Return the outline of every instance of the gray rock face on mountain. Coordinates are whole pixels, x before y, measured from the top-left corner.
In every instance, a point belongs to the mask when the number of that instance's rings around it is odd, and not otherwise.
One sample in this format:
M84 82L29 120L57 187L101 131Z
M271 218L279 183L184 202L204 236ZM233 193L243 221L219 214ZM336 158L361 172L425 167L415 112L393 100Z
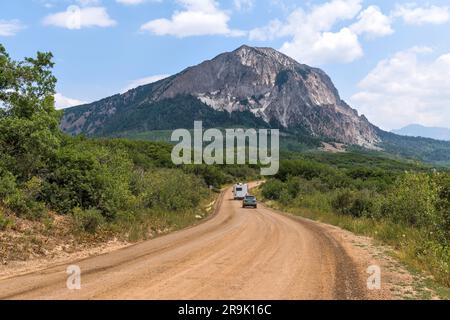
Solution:
M243 46L232 52L222 54L213 59L189 68L178 74L158 82L131 90L122 95L118 95L84 106L67 110L61 126L66 131L72 133L93 133L97 127L105 124L111 116L123 109L136 107L143 104L149 104L182 95L192 95L215 110L234 112L247 110L268 122L275 121L287 128L303 127L314 136L323 136L349 144L354 144L374 149L379 141L377 130L364 116L359 116L357 112L342 101L330 78L322 70L301 64L271 48L256 48Z

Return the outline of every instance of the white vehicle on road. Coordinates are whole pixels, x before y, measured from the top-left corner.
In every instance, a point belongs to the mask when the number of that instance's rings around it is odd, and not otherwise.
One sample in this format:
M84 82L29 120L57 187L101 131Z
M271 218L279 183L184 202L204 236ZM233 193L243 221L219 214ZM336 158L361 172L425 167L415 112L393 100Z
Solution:
M240 183L235 185L234 184L233 191L234 200L243 200L248 193L248 186L249 185Z

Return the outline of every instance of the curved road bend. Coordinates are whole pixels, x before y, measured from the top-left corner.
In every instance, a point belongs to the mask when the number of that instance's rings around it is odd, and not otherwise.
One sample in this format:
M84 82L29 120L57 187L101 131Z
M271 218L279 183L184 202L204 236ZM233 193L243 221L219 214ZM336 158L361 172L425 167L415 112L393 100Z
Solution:
M241 209L241 202L231 200L231 189L227 189L218 202L215 216L200 225L128 247L117 251L72 263L81 267L81 290L68 290L66 286L68 264L53 266L44 270L6 279L0 281L0 299L6 299L287 299L365 299L365 279L361 278L354 263L340 244L320 225L308 220L292 218L275 212L263 206L256 209Z

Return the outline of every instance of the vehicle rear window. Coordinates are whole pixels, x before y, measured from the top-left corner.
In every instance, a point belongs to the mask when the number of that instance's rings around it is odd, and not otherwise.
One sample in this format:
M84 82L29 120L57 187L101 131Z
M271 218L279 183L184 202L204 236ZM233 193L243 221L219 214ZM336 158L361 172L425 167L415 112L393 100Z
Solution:
M246 196L246 199L250 200L254 200L256 198L253 196Z
M236 188L236 191L242 191L242 188Z

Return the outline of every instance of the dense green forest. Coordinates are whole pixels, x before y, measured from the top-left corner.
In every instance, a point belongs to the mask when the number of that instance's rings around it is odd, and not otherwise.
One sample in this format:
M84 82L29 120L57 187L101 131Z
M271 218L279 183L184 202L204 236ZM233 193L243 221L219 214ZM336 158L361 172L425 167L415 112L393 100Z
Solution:
M428 138L402 136L380 130L378 133L383 141L380 147L382 147L386 153L397 155L404 158L415 159L441 166L450 166L450 141L441 141Z
M268 128L269 126L266 122L249 111L231 113L224 111L218 111L211 108L199 100L195 97L188 95L183 95L157 102L151 102L136 106L126 106L122 104L116 106L116 113L111 116L107 116L103 115L100 117L93 114L89 115L89 121L79 128L84 133L89 132L89 136L100 137L125 137L144 132L148 132L166 130L172 130L180 128L193 128L194 121L203 121L204 128L228 128L232 127L261 128ZM69 113L78 116L86 111L89 105L66 110ZM102 123L105 122L105 125L94 130L89 127L90 123L98 121Z
M192 128L195 121L202 120L204 128L223 128L241 126L252 128L267 128L268 124L261 119L256 117L249 111L233 113L229 113L225 111L217 111L206 105L193 96L179 96L158 102L140 106L124 114L116 114L101 131L94 133L99 136L108 136L126 132L140 132L184 128Z

